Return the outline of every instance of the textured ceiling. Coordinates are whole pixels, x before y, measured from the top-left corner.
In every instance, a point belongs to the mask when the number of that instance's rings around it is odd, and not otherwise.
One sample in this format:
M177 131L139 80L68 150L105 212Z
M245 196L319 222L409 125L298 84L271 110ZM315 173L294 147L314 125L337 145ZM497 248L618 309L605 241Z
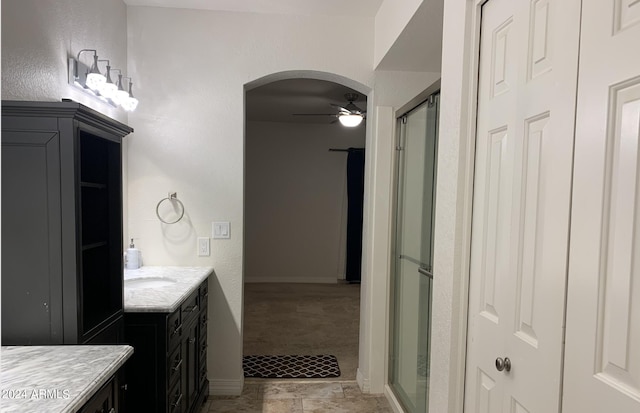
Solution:
M383 0L254 0L123 0L127 5L136 6L151 6L196 9L277 14L320 15L332 15L374 17Z
M314 123L327 124L337 119L333 115L338 113L338 109L330 105L334 104L343 106L348 103L344 96L347 93L359 93L351 89L339 84L327 81L311 79L288 79L269 83L246 92L246 116L249 121L266 121L300 123ZM361 110L366 110L366 97L360 94L358 99L354 102ZM326 114L330 116L296 116L292 114Z

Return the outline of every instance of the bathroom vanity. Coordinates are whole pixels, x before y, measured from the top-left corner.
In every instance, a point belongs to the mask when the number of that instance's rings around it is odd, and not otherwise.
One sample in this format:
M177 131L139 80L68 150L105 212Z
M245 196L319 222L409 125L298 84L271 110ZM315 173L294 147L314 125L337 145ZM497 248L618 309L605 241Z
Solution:
M126 386L122 382L123 371L122 367L133 352L133 348L126 345L81 345L66 345L62 346L26 346L4 347L0 348L0 404L2 412L38 413L42 412L61 413L92 413L99 412L112 413L123 412L122 403Z
M126 411L133 412L145 411L163 413L191 413L198 412L209 391L207 371L208 278L214 270L208 267L143 267L136 270L126 270L124 280L125 342L133 346L136 352L126 367L126 374L129 390L126 402Z

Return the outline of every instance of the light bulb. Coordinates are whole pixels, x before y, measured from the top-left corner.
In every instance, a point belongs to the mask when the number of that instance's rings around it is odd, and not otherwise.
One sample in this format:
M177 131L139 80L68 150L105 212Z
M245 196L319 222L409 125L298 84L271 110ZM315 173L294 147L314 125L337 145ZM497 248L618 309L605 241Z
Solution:
M111 67L107 63L106 70L106 82L100 86L99 91L102 96L108 99L112 98L118 89L116 84L113 83L110 75Z
M106 82L106 78L100 72L98 68L98 64L97 62L98 58L97 54L94 54L94 62L90 69L88 74L86 78L86 82L85 83L88 88L95 91L99 91L100 87Z
M129 93L123 90L117 90L112 98L111 98L116 104L121 105L125 100L129 98Z
M100 87L99 91L101 95L108 99L112 98L117 91L117 87L114 83L106 82Z
M356 114L344 114L339 116L339 120L342 125L346 127L355 127L359 125L362 121L363 119L362 115Z
M87 75L86 82L86 86L90 89L96 91L100 89L101 85L103 85L106 81L105 77L103 75L94 73L90 73Z
M121 105L124 100L128 98L129 98L129 92L125 91L122 85L122 74L118 74L118 79L117 90L111 98L114 102L115 104L120 105Z
M120 103L123 108L127 111L134 111L136 108L138 104L138 100L133 96L132 88L133 84L131 78L129 78L129 92L128 90L129 97L125 99Z
M138 99L134 97L128 97L121 102L121 106L127 111L134 111L136 108L138 104Z

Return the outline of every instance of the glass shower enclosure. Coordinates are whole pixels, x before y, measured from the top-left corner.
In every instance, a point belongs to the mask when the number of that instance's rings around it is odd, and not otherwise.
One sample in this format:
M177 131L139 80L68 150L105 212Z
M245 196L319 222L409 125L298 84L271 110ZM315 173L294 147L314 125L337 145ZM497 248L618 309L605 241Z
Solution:
M432 284L433 226L434 218L438 123L439 92L429 96L427 100L398 119L399 131L397 150L397 185L395 209L395 236L392 261L392 281L391 332L389 376L389 385L407 413L427 413L428 406Z

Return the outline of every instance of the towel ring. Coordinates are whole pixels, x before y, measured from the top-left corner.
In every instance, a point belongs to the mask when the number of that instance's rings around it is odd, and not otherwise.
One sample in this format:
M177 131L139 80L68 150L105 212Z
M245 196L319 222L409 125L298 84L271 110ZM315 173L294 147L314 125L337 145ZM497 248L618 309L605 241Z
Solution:
M161 199L158 203L156 207L156 215L160 221L166 224L174 224L178 222L183 218L185 211L183 203L177 198L177 192L170 192L166 198ZM165 201L171 202L175 200L180 206L181 212L178 218L174 221L166 221L160 216L159 211L160 205Z

